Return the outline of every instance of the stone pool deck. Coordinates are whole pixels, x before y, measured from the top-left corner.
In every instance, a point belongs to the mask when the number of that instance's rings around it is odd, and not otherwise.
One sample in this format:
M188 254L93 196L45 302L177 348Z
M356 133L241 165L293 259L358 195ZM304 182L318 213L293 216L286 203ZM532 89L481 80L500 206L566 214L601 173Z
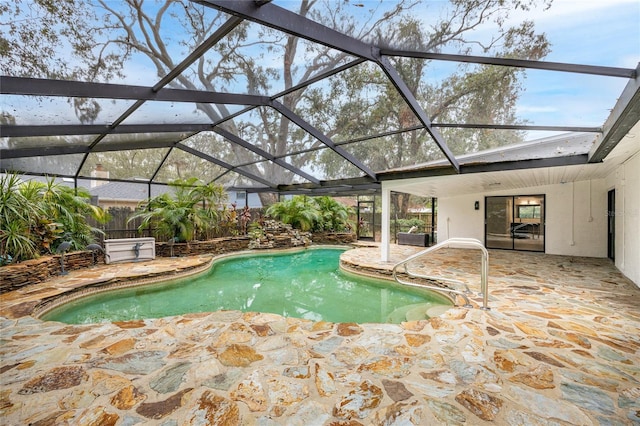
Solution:
M453 308L436 318L400 324L337 324L286 318L271 314L230 311L147 320L89 325L70 325L41 321L27 315L40 299L74 288L109 280L144 278L199 267L210 260L206 257L168 259L97 267L56 278L45 284L2 295L0 327L0 421L9 425L127 425L142 424L173 425L427 425L640 425L640 290L606 260L491 250L489 282L491 310ZM462 279L475 292L479 291L480 252L447 248L413 266L422 271ZM379 249L362 247L344 253L342 260L347 265L388 274L392 264L378 263ZM395 262L420 249L407 246L392 246L392 257ZM472 302L478 306L482 300L474 295Z

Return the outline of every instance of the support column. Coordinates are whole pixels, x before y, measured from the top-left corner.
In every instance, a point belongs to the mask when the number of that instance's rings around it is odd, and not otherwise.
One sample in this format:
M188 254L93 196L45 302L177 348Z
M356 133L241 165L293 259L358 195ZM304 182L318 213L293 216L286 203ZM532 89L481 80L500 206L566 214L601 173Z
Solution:
M381 215L381 262L390 262L390 229L391 207L391 190L385 187L385 182L382 182L381 199L382 208Z

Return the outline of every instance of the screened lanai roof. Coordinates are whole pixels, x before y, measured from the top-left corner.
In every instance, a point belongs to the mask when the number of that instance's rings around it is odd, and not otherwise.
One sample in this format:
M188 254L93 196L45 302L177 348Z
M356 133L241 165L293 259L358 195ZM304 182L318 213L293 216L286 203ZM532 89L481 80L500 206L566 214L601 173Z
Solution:
M20 22L33 27L47 21L36 10L4 12L2 22L17 22L15 32L7 32L0 85L2 116L0 135L0 171L88 179L98 164L109 169L109 179L160 184L191 177L250 192L312 193L352 193L378 190L381 180L404 176L396 170L411 170L411 176L473 173L463 159L474 158L509 170L517 162L535 159L531 167L601 162L635 124L640 116L639 71L640 10L637 2L532 1L526 10L502 2L272 1L114 2L97 0L85 3L76 13L85 17L68 25L90 28L78 53L73 38L57 40L53 50L45 50L37 38L31 39L34 56L19 36ZM555 139L576 141L576 147L564 155L545 156L543 146L553 146ZM517 147L518 155L507 161L491 153L505 146ZM49 29L61 32L65 23L58 23Z

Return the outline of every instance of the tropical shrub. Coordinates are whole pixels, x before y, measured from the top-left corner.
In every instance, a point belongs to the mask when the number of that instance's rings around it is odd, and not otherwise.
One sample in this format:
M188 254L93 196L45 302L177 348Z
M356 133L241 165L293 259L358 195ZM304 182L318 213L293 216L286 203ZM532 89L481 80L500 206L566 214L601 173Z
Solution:
M0 179L0 264L7 263L12 260L28 259L38 256L38 251L36 242L30 235L31 226L39 215L38 206L32 204L19 189L21 183L18 175L2 175Z
M244 235L247 231L247 226L250 221L252 216L249 207L245 205L245 206L242 210L239 216L239 220L241 229L241 231Z
M248 225L248 234L251 239L259 239L263 238L265 234L263 228L259 222L253 222Z
M314 198L318 208L320 219L318 223L317 230L333 231L334 232L351 231L352 227L353 227L349 220L355 213L354 209L347 206L341 203L329 196L323 196Z
M272 205L267 209L266 214L271 217L302 231L342 231L351 230L351 225L348 218L353 214L352 210L343 204L328 196L317 197L313 198L305 196L295 196L290 199L279 202Z
M317 205L313 199L306 196L295 196L290 199L278 202L272 205L267 209L266 214L271 217L302 231L310 231L315 227L319 220L319 213Z
M165 193L141 203L134 214L129 218L129 222L139 218L143 220L137 230L141 231L148 227L152 228L156 238L166 240L174 238L178 241L191 241L198 238L205 239L211 238L219 223L219 220L224 214L227 195L223 187L214 183L204 184L196 178L185 180L177 180L170 184L174 189L174 194Z
M102 234L101 230L91 226L87 222L88 216L100 223L106 223L108 216L104 210L90 204L90 195L85 188L71 188L56 182L54 178L47 178L46 183L33 180L23 182L17 174L0 175L0 264L9 260L17 261L35 258L42 254L53 253L59 244L70 240L72 249L81 249L95 241L96 234Z
M57 183L53 178L48 180L43 184L34 181L30 181L40 188L45 219L49 219L61 225L62 235L54 241L53 250L64 241L72 241L71 249L81 250L87 245L95 242L96 234L103 234L103 231L88 224L87 218L91 217L98 223L106 223L109 218L107 212L100 207L90 204L91 195L86 188L73 188Z

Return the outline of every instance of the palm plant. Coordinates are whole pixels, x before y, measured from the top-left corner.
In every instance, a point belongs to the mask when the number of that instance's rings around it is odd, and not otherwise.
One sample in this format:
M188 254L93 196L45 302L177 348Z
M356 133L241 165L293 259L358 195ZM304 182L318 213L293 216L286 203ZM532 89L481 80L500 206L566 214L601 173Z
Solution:
M28 201L18 190L20 183L18 176L12 174L0 176L0 264L7 263L13 258L20 259L26 259L34 257L37 253L36 245L29 236L29 230L34 220L34 212L30 207Z
M190 196L195 198L201 204L201 208L196 211L197 220L196 223L196 233L205 239L209 239L213 237L213 233L218 229L221 219L224 215L228 198L226 191L221 185L211 183L206 185L198 185L197 179L189 179L183 183L191 186Z
M84 188L71 188L57 183L52 179L48 179L45 184L41 184L39 192L42 199L44 213L50 218L55 218L66 238L72 241L72 249L81 249L95 241L95 234L103 234L103 231L88 224L86 218L91 217L99 223L107 223L108 215L101 207L90 204L91 194ZM63 239L58 236L55 245L60 244Z
M141 203L138 209L128 220L130 222L136 219L142 219L141 223L138 229L141 233L146 228L150 227L154 229L154 235L158 238L162 239L177 238L178 241L189 241L193 239L194 233L193 221L190 219L194 214L193 204L182 201L175 200L169 195L165 193L155 197L145 202Z
M103 232L89 225L86 218L91 217L100 222L106 221L107 215L102 209L89 203L90 195L85 189L79 188L73 189L55 182L52 177L44 183L35 181L22 182L17 174L8 174L0 177L0 264L11 258L16 261L34 258L43 253L52 253L56 245L61 242L60 236L64 234L69 236L75 249L80 249L93 241L95 234Z
M178 241L193 241L199 234L207 238L211 231L215 229L218 223L219 210L226 199L226 193L222 187L213 183L205 185L194 178L184 181L175 181L170 184L175 189L173 197L166 193L150 199L146 202L141 203L137 211L129 218L129 222L139 218L142 222L139 227L139 231L149 227L154 228L154 234L157 238L164 239L177 238Z
M38 254L36 245L30 236L30 230L33 223L35 223L38 212L32 208L28 200L19 190L20 184L20 180L17 175L9 174L0 177L0 264L8 263L13 259L17 260L34 258Z
M349 222L349 217L354 214L353 209L341 203L329 196L315 197L315 199L321 218L318 228L322 230L338 232L351 229L351 225Z
M276 203L269 207L266 212L267 215L284 223L292 225L295 228L305 231L322 231L320 230L340 232L351 229L351 225L349 219L354 213L353 209L341 203L329 196L324 196L312 198L305 196L295 196L290 199Z
M294 228L304 231L309 231L315 228L320 218L320 214L318 210L317 205L313 199L305 196L295 196L290 199L279 202L272 205L267 209L266 214L286 224L290 224Z

